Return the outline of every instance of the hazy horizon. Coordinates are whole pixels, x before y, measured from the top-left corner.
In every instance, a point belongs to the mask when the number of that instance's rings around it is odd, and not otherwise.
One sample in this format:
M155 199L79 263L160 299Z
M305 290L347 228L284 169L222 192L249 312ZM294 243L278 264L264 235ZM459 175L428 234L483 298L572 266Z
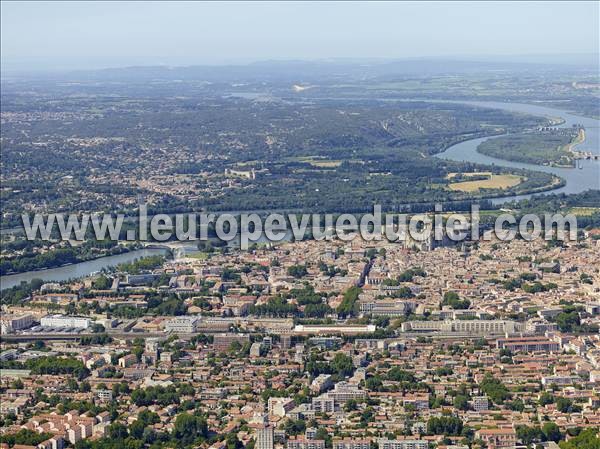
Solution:
M306 3L302 2L280 3L258 2L253 3L131 2L118 3L106 2L2 2L2 71L79 70L139 66L161 66L234 65L268 61L447 59L472 61L477 59L545 63L576 63L580 60L598 64L600 7L598 2L511 3L505 2Z

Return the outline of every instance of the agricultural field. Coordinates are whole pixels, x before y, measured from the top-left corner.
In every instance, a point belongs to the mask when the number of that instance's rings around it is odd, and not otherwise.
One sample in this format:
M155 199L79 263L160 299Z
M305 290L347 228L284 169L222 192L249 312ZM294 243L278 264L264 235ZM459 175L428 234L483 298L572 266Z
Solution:
M569 210L569 214L573 214L579 216L592 216L592 215L600 213L600 207L574 207Z
M298 161L301 162L307 163L314 167L321 168L334 168L338 167L342 164L342 160L333 160L321 158L313 156L304 157L298 158Z
M471 175L485 175L486 179L481 179L462 181L449 184L448 188L454 191L469 192L476 192L482 189L497 189L502 190L514 187L521 183L525 179L521 176L510 174L495 174L483 172L481 173L475 173Z

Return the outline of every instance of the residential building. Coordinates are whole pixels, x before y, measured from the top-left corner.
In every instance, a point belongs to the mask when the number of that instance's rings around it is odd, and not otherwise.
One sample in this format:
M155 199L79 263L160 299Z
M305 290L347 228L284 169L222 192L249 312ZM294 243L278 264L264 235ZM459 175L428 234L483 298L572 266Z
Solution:
M198 317L192 316L178 316L180 317L175 317L165 322L165 332L169 333L182 334L188 334L196 332L197 329Z
M286 449L325 449L325 440L311 440L301 437L287 440Z
M85 329L89 328L91 324L91 320L88 318L72 316L64 316L59 314L57 315L49 315L45 317L41 318L40 324L45 327L52 328L72 328Z
M545 337L536 337L525 337L503 338L498 339L496 343L498 349L507 349L513 352L555 352L560 350L560 343Z
M266 424L262 424L257 430L256 434L256 438L255 449L273 449L274 445L274 431L273 426Z
M505 429L481 429L475 432L475 438L484 441L489 449L510 449L515 447L517 442L516 431L512 428L507 428Z
M0 319L0 334L8 334L13 332L31 327L33 323L33 316L30 314L25 314L21 315L3 315Z
M396 440L380 439L378 442L378 448L381 449L429 449L428 441L424 440L416 440L410 439L402 440L394 439Z
M224 334L218 334L214 336L214 340L213 342L215 350L220 351L226 351L230 349L232 343L236 342L242 345L250 341L250 338L248 334L222 333Z
M333 449L370 449L371 440L369 439L342 438L333 438L332 445Z

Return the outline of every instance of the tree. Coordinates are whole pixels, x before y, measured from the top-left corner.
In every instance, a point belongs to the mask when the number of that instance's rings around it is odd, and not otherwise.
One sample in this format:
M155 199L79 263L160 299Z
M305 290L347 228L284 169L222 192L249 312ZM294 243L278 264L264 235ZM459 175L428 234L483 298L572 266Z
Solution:
M454 399L453 404L455 408L465 411L469 409L469 399L467 396L463 395L457 395Z
M226 438L226 445L227 449L241 449L244 447L242 443L237 437L238 436L234 433L229 433Z
M503 402L511 397L511 393L509 392L507 388L500 380L496 379L490 374L486 374L480 385L483 392L496 404L502 404Z
M45 283L42 279L38 278L33 278L30 283L30 287L32 291L36 291L40 289L43 284Z
M556 442L561 441L562 435L558 426L554 423L550 422L546 422L542 428L542 431L547 441L552 441Z
M581 407L573 403L574 402L570 399L562 397L559 397L556 401L556 405L558 410L563 413L573 413L581 411Z
M112 440L121 440L127 438L128 435L128 431L126 426L120 423L115 423L110 425L108 430L109 436Z
M355 305L362 290L358 287L355 286L350 288L344 293L342 301L337 308L337 313L345 317L353 315L355 310Z
M397 281L400 282L412 282L414 277L417 276L425 277L426 273L422 268L418 267L413 267L409 269L404 271L398 276Z
M383 383L379 375L375 375L366 379L365 383L365 387L369 390L374 391L381 391L383 388Z
M183 445L188 445L193 443L197 438L206 438L208 429L206 421L200 417L185 413L181 413L176 417L172 434L175 439Z
M525 405L523 401L519 398L509 402L506 402L505 405L509 410L518 411L522 412L525 408Z
M317 430L315 439L324 441L326 447L330 447L332 446L331 441L332 441L332 437L330 433L328 432L326 428L322 427L321 427Z
M398 367L393 367L388 371L386 376L387 380L399 382L405 382L412 383L416 382L415 376L411 373Z
M332 360L331 365L334 370L340 377L344 377L349 376L354 372L354 367L353 362L351 357L339 351L334 357L333 362Z
M516 431L517 439L521 441L524 444L529 445L535 442L541 441L544 439L544 435L542 431L539 427L532 427L520 425L516 427Z
M69 390L73 392L78 391L79 391L79 385L77 381L74 378L70 377L67 381L67 386Z
M296 278L301 278L307 275L308 273L306 266L307 265L293 265L287 268L287 274Z
M136 346L132 349L132 353L135 355L138 362L141 362L144 351L144 347L140 346Z
M27 429L20 429L17 433L11 434L6 434L0 435L0 443L6 443L10 446L17 445L15 444L22 445L35 446L40 443L47 439L51 438L52 434L48 433L40 433Z
M296 435L301 433L305 431L306 427L305 421L300 419L298 420L288 419L283 426L283 429L287 435Z
M111 280L107 277L103 275L101 275L93 281L92 285L94 289L101 290L106 290L110 288L112 283L111 284Z
M242 345L239 341L235 340L233 341L232 341L229 347L229 352L237 352L241 350L242 349Z
M366 427L372 420L375 414L373 407L370 407L370 406L365 409L361 415L360 420L361 418L361 426Z
M597 429L590 428L580 432L578 435L572 438L568 442L564 441L560 441L559 445L561 449L600 449L600 439L597 435Z
M573 332L574 328L575 328L581 325L579 313L576 311L572 311L567 313L562 312L556 316L556 321L557 325L562 332Z
M129 430L130 434L133 438L140 439L143 437L145 426L144 422L139 419L138 419L132 423L129 427Z
M358 404L356 400L355 399L351 399L347 401L344 406L344 411L346 412L350 412L358 409Z
M440 368L436 368L435 373L436 375L441 377L451 375L453 372L452 368L448 367L438 367Z
M456 416L442 416L440 417L432 417L428 419L427 426L427 433L434 435L461 435L463 428L463 423L461 419Z
M310 318L322 318L333 310L326 304L309 304L305 306L304 312L304 316Z
M444 295L442 303L443 306L449 305L452 309L468 309L470 306L470 301L466 299L461 300L457 293L452 291L447 291Z
M544 406L553 403L555 399L554 400L554 396L551 393L547 392L543 392L540 396L539 402L541 406Z

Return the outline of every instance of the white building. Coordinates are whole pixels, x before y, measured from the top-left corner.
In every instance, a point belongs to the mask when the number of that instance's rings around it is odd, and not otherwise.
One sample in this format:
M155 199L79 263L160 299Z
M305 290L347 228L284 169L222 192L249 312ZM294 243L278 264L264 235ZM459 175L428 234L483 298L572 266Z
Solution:
M335 410L335 403L334 399L330 397L326 394L315 397L312 398L312 408L315 413L333 413Z
M55 315L49 315L42 318L40 324L45 327L64 328L75 328L86 329L90 327L91 320L88 318L71 316Z
M363 439L345 438L333 438L332 445L334 449L370 449L371 440L367 438Z
M25 329L31 327L33 323L33 316L30 314L26 314L18 316L5 315L0 318L0 334L8 334L14 332L18 330Z
M472 405L474 410L479 412L482 411L486 411L488 410L489 404L487 396L477 396L472 398Z
M333 386L333 382L331 374L319 374L312 382L310 386L310 390L315 393L320 393L328 389Z
M393 317L404 316L416 309L416 303L411 301L389 298L391 299L381 299L377 300L373 299L359 299L359 313L376 316L386 316Z
M338 325L334 326L328 325L307 325L299 324L294 327L294 333L308 335L312 334L321 335L338 335L347 334L349 335L365 333L372 333L376 331L376 326L371 324L367 325L360 325L356 324L346 325Z
M396 440L380 439L378 442L379 449L428 449L429 447L427 440Z
M325 449L325 440L311 440L304 438L299 437L295 439L289 439L286 444L286 449Z
M522 331L524 327L521 323L505 320L446 320L442 321L409 321L402 323L401 328L403 332L439 333L443 335L479 335L483 336L511 334Z
M345 382L338 382L335 386L333 391L327 393L329 397L333 399L338 403L344 403L351 399L356 400L363 399L366 395L365 391L359 389L356 385Z
M267 424L268 425L262 425L257 429L255 449L273 449L274 445L274 434L273 427Z
M108 402L112 401L113 397L113 395L112 390L102 389L100 390L96 390L95 394L99 401L104 402Z
M175 317L165 322L165 332L170 333L178 333L187 334L196 332L197 328L198 321L198 317L192 316L178 316L180 317Z
M295 408L295 404L293 399L288 397L272 397L268 399L268 411L269 415L283 417L293 409Z
M312 398L312 409L317 413L331 413L340 410L344 403L352 399L357 400L363 399L366 395L365 391L359 389L357 385L346 382L340 382L335 385L334 389L328 392Z
M257 342L256 342L251 345L250 350L249 356L253 358L257 358L260 357L261 353L262 344Z

